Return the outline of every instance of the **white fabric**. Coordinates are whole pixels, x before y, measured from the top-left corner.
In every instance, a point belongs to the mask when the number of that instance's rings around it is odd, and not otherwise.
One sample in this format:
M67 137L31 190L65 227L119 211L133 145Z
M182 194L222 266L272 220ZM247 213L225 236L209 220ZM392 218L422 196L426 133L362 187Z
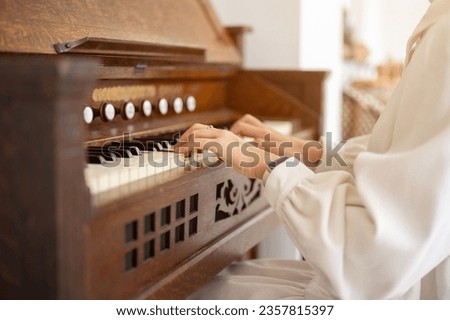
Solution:
M279 216L297 247L308 263L251 261L238 264L198 292L194 297L212 299L274 299L290 297L316 299L450 299L450 62L450 7L430 24L425 17L425 28L418 29L421 36L397 89L370 136L350 140L340 152L350 167L333 162L332 166L320 166L315 173L302 164L292 167L286 162L276 167L266 180L265 195ZM447 8L449 0L435 0L426 16L434 12L434 5Z
M305 261L287 260L255 260L242 263L235 264L228 268L217 276L206 286L190 297L192 299L215 299L228 300L237 299L241 300L250 299L256 299L260 300L271 299L279 299L290 300L305 299L304 295L305 289L314 275L309 265Z
M443 17L450 9L450 0L430 0L431 5L429 9L419 23L409 40L407 46L407 50L406 54L405 65L409 63L411 58L418 43L422 37L430 27Z

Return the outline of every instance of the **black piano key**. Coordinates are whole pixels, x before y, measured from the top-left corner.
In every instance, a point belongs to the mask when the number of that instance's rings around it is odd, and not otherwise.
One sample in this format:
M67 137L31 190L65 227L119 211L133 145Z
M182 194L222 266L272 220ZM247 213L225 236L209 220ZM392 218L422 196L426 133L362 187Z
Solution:
M121 149L110 150L113 154L121 158L131 158L133 156L131 152L128 150L123 148L119 148Z
M107 161L115 161L117 160L117 156L109 152L105 152L97 150L87 150L87 155L97 156L101 156Z
M141 151L163 151L167 149L172 149L172 142L160 139L161 140L149 140L141 138L139 141L134 140L128 141L121 141L123 142L115 141L110 144L116 148L125 149L129 150L134 155L139 155Z
M138 156L142 153L138 147L134 146L125 146L124 148L128 150L133 154L131 155Z
M96 151L103 152L107 153L110 152L106 146L89 146L88 148L87 146L87 151L94 151L92 152Z
M171 141L163 141L162 144L165 150L166 149L171 149L172 147L171 143L169 142Z
M111 143L111 149L107 149L110 150L117 150L115 149L122 150L126 150L130 152L133 156L139 156L141 153L139 147L132 145L128 145L127 143L115 142L116 143Z
M161 142L153 141L147 141L144 143L146 151L162 151L164 148Z
M159 142L155 142L154 145L154 150L158 151L162 151L164 149L161 143Z
M86 150L87 153L90 154L97 155L101 155L108 158L112 158L116 159L118 157L112 153L109 149L104 146L100 147L96 146L89 146Z
M88 147L88 151L97 152L101 152L101 154L108 154L117 156L115 157L126 158L131 158L134 154L129 150L125 148L123 148L119 146L113 146L105 145L101 147L93 146ZM134 151L135 153L135 148Z
M153 150L159 151L163 151L168 149L172 149L173 145L177 142L164 140L154 141L150 140L146 143L151 147L153 147Z
M130 141L113 141L108 144L116 148L118 147L122 147L126 149L132 147L135 149L136 147L139 151L143 151L147 150L147 148L145 144L139 141L132 140Z
M91 164L102 164L106 162L105 158L101 155L94 155L88 154L87 157L87 162Z

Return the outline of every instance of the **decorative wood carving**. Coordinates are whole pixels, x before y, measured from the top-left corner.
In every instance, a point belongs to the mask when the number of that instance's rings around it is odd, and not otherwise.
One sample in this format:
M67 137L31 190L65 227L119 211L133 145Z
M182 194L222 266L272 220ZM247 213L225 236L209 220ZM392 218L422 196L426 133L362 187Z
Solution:
M262 186L260 182L254 179L248 179L239 182L229 179L216 185L216 199L215 222L227 219L233 216L241 213L261 196L261 192Z

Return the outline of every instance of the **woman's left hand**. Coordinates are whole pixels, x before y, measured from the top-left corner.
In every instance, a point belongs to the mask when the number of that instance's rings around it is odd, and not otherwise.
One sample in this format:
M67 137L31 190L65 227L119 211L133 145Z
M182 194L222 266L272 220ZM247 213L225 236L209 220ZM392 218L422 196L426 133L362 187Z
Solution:
M173 147L177 153L188 154L194 151L207 150L216 154L218 158L234 168L234 169L250 178L257 178L261 179L266 169L266 164L270 161L278 158L278 156L265 151L245 141L230 131L218 129L204 124L194 124L180 137L179 142Z

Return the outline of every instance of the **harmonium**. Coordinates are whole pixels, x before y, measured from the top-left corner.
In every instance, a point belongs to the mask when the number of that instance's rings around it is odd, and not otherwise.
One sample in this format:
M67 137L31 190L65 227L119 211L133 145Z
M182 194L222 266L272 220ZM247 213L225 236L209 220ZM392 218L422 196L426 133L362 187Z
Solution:
M226 128L246 112L270 121L289 121L297 131L308 132L313 137L320 132L323 72L260 70L244 70L241 60L242 29L221 27L210 3L204 0L68 1L0 0L0 198L0 297L4 299L184 299L228 265L253 248L277 225L277 218L262 196L262 182L244 177L219 162L212 166L192 165L197 154L181 159L171 149L179 134L196 122Z

